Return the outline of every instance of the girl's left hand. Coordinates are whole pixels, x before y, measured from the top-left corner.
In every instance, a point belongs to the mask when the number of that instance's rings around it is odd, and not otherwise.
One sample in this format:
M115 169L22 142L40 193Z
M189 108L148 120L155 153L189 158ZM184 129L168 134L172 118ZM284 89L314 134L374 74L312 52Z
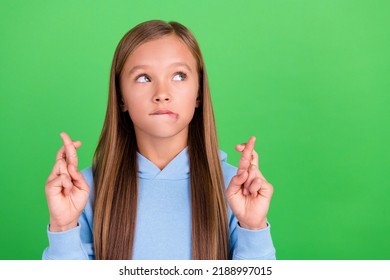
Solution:
M255 137L251 137L247 143L236 146L236 150L242 153L238 166L237 174L232 178L226 192L226 196L231 209L238 220L241 227L253 230L261 229L267 227L266 216L268 212L273 191L273 187L264 177L260 171L258 165L258 155L254 149Z

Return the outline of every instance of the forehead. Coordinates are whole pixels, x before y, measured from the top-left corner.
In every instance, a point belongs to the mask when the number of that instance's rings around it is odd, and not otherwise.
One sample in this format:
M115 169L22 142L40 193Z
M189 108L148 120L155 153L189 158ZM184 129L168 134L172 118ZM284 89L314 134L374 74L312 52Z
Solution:
M197 64L196 60L188 46L179 38L175 35L168 35L157 39L149 41L140 45L131 53L127 59L125 64L125 68L133 67L138 65L159 66L167 66L174 63L185 63L189 65L195 72Z

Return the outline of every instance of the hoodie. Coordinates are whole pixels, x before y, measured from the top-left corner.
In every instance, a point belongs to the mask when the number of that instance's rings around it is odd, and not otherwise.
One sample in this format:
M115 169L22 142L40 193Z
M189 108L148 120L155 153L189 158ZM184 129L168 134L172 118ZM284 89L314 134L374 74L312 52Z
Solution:
M139 189L135 236L133 247L133 259L137 260L160 259L168 260L191 259L192 250L191 237L191 211L190 188L190 169L187 148L185 148L162 170L141 154L137 153L138 163ZM51 232L47 230L49 245L43 252L42 259L95 259L93 248L93 213L92 208L93 184L92 168L87 168L82 172L91 189L89 200L79 219L78 227L62 232ZM230 259L275 259L275 251L270 233L270 224L266 229L256 230L249 230L240 227L230 208L228 208L230 251ZM220 155L225 184L226 188L231 179L237 172L237 168L226 162L227 154L221 151Z

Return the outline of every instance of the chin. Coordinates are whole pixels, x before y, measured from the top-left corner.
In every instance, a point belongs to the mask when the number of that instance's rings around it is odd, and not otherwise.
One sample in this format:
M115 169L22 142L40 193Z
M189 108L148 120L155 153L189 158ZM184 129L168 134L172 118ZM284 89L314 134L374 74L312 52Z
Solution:
M150 137L155 138L167 139L168 138L180 137L184 133L186 133L185 137L186 136L187 136L188 131L187 127L181 128L177 128L169 127L161 125L162 126L152 128L147 130L142 130L142 134L147 135Z
M172 138L176 136L180 135L180 131L170 131L164 130L166 131L161 131L156 133L155 131L153 134L153 136L157 138L164 138L164 139L168 138Z

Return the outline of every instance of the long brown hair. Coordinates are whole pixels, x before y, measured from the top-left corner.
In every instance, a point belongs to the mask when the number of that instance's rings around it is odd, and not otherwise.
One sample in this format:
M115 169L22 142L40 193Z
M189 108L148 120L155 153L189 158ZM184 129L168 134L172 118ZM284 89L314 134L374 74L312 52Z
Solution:
M176 22L166 22L154 20L139 24L125 34L117 46L112 63L110 79L108 103L105 120L93 162L94 192L94 247L96 259L131 259L135 232L138 190L137 163L137 148L136 137L133 124L128 113L120 110L121 97L120 76L127 58L137 47L146 42L160 38L164 36L174 34L186 44L196 59L199 76L199 94L200 106L195 111L194 116L189 125L188 148L190 167L191 200L192 222L192 259L227 259L229 246L228 233L227 209L224 194L224 184L219 154L214 115L206 71L203 58L197 42L192 33L184 26Z

